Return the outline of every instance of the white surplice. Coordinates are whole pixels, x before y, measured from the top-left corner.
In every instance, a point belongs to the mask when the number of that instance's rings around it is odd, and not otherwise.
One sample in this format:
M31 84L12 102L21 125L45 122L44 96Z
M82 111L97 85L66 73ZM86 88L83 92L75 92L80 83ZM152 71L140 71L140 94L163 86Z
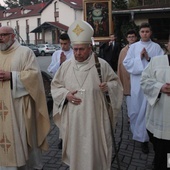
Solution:
M12 81L0 81L0 110L2 118L0 121L0 170L28 170L28 167L33 168L42 169L41 149L47 150L48 146L46 141L46 137L50 129L50 125L46 103L44 90L43 83L39 67L37 61L33 52L29 48L22 46L16 41L9 49L5 51L0 51L0 59L1 57L0 68L6 71L10 71L12 75Z
M160 56L156 57L152 60L144 71L143 70L141 81L141 85L144 91L146 97L148 101L148 105L146 113L146 126L147 128L156 138L161 139L170 140L170 116L169 112L170 108L170 96L162 92L160 98L158 98L161 88L164 84L169 83L170 83L170 68L168 59L168 55Z
M145 68L149 62L145 59L141 59L140 55L143 48L145 48L150 58L163 54L163 50L161 48L158 44L151 41L151 40L147 42L145 42L139 41L131 45L123 62L123 64L128 72L130 73L131 85L131 106L130 121L131 130L133 134L133 139L142 142L149 141L149 138L146 129L145 117L146 109L147 102L145 97L143 91L140 86L140 81L142 72Z
M51 58L52 58L51 62L47 69L49 73L51 73L53 77L58 69L59 69L60 65L60 57L62 52L64 52L65 57L66 55L66 60L69 60L73 55L73 50L71 47L68 51L58 50L54 52Z

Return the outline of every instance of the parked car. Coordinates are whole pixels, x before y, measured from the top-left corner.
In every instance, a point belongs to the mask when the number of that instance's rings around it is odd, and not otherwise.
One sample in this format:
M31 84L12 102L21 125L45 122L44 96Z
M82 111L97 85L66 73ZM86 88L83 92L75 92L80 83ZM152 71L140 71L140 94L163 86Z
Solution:
M59 44L52 44L55 48L56 50L60 50L61 49L61 45Z
M28 45L29 48L33 50L33 51L36 56L36 57L40 56L40 53L38 47L35 45Z
M56 51L55 47L51 44L38 44L37 46L39 50L40 55L44 56L48 54L52 54L51 55Z
M33 44L21 44L21 45L29 47L31 50L32 48L32 50L36 56L36 57L40 56L39 50L37 46Z

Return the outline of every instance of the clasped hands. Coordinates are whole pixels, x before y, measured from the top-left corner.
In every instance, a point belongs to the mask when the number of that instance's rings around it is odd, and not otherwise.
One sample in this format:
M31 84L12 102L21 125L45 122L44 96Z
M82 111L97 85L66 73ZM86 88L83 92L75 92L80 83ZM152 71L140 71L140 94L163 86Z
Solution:
M141 59L145 58L148 62L150 59L147 52L145 48L143 48L141 52Z
M79 105L82 101L81 99L75 96L75 94L79 91L71 91L73 92L68 92L66 97L68 101L75 105ZM99 84L99 88L100 88L102 92L107 92L108 90L108 86L106 82L101 82L103 83Z
M66 60L66 56L63 51L62 53L61 51L60 58L60 65Z
M7 81L11 79L11 75L10 72L6 71L0 70L0 81Z

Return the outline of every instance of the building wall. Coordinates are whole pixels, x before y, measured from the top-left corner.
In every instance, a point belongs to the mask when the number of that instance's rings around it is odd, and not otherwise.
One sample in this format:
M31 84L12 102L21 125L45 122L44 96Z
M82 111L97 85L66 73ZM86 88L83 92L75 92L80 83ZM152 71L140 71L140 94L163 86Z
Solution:
M59 22L67 26L69 26L77 19L81 19L83 18L82 13L83 15L82 11L75 10L72 8L71 8L65 4L60 2L59 5Z
M52 35L52 33L49 29L49 31L46 31L45 38L46 42L52 44L52 37L51 39Z
M26 30L26 20L28 20L29 27L29 31L30 31L36 28L37 26L37 18L41 17L39 16L32 16L34 17L29 17L28 19L28 17L13 19L9 20L5 20L1 21L1 25L4 26L8 25L15 29L16 29L17 22L18 22L19 28L19 33L20 37L21 37L19 40L22 44L22 41L23 40L25 43L27 39ZM29 33L30 44L31 43L33 43L34 45L35 41L35 35L33 33ZM22 38L22 39L21 41L21 39Z
M140 23L148 22L148 19L146 18L136 18L134 22L135 22L135 24L139 26L140 25L142 24Z
M45 22L55 22L54 11L55 2L59 3L58 4L59 16L59 22L67 26L69 26L77 19L83 19L83 12L79 10L75 10L67 5L57 0L54 1L45 9L41 15L41 24L43 24Z
M53 2L46 7L41 14L41 24L43 24L45 22L54 22L55 21L54 18L54 2L56 1Z
M10 23L8 25L12 27L15 28L16 28L16 23L18 20L19 27L20 29L19 34L22 38L25 43L27 39L26 28L26 20L28 20L29 28L29 32L30 32L35 29L38 25L38 21L37 23L38 18L41 18L41 24L43 24L45 22L55 22L54 12L55 8L54 7L54 3L56 2L58 3L59 11L59 22L64 25L69 26L73 23L75 19L82 19L83 17L83 12L79 10L80 11L77 11L67 5L63 3L58 0L55 0L50 4L43 10L41 14L37 15L38 16L20 18L8 20L1 20L0 22L2 26L4 26L8 24L6 23ZM45 39L47 42L52 43L52 32L47 30L45 33ZM35 44L35 34L33 33L29 33L29 43L31 43ZM39 36L40 40L42 37L41 33ZM21 40L20 42L22 42Z

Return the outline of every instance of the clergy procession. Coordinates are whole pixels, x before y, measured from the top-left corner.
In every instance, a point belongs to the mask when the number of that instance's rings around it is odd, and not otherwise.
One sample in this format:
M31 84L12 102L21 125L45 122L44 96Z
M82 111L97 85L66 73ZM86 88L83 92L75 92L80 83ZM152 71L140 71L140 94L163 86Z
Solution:
M160 46L151 39L152 35L152 29L149 23L142 23L139 28L139 34L134 30L128 30L126 34L127 45L122 48L115 56L112 50L117 43L109 43L112 47L109 53L109 63L106 59L108 56L97 55L94 39L94 30L90 24L82 20L77 20L69 26L68 32L60 35L60 42L62 49L55 52L52 57L48 70L53 76L51 84L51 91L53 102L52 116L50 117L48 112L44 86L40 68L35 55L32 50L27 47L23 46L17 41L15 32L13 28L8 26L4 26L0 27L0 170L48 170L52 169L87 170L107 170L116 169L121 170L125 169L130 170L136 169L165 170L170 166L168 160L168 153L170 158L170 117L168 112L170 105L170 36L169 40L167 54ZM55 167L47 168L50 161L43 157L50 155L51 150L52 140L56 133L52 130L57 128L58 134L54 142L56 144L53 152L56 156L60 149L61 157L60 167L54 160ZM146 163L151 162L151 167L141 163L135 165L134 161L138 155L142 155L139 160L145 159ZM129 149L135 144L139 150L135 153L134 149ZM131 156L127 160L127 156L121 156L127 153ZM106 51L101 51L103 55L107 55ZM128 142L131 147L124 147ZM148 157L150 153L154 156L152 158ZM58 149L56 143L60 141ZM129 128L129 135L127 132ZM129 162L128 166L125 165Z

